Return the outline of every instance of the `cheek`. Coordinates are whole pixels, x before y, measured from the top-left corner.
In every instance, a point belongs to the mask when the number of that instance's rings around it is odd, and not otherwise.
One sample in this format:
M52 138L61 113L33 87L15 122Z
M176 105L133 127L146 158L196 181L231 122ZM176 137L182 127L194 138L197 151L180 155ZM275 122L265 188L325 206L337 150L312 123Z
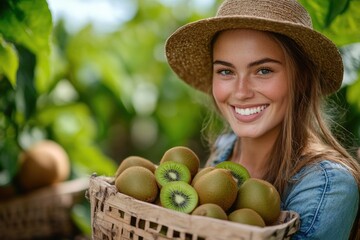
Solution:
M215 100L218 105L226 100L228 95L228 91L225 85L226 84L221 83L221 81L219 81L213 80L212 87L212 93Z

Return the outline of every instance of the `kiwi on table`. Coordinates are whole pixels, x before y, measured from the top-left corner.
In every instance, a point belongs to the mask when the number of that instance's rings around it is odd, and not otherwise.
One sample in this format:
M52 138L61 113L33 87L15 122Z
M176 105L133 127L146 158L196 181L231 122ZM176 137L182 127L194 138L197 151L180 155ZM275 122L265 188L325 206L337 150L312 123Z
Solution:
M266 225L264 221L260 215L255 211L252 209L246 208L242 208L244 209L238 209L232 212L228 215L228 220L234 222L245 224L262 227L265 227Z
M248 208L255 210L264 220L267 225L270 225L276 221L280 215L281 210L280 207L280 195L276 188L270 183L264 180L260 179L252 178L248 178L240 187L238 191L237 198L234 204L235 209Z
M175 181L183 181L187 183L190 183L191 179L191 175L189 169L183 164L178 162L170 161L169 161L161 163L155 170L155 175L157 182L159 185L161 187L170 182Z
M167 150L164 154L160 161L160 164L167 161L172 161L179 162L187 166L190 171L191 175L191 177L194 177L196 173L197 173L200 166L200 161L196 153L189 148L184 146L176 146Z
M223 209L223 208L216 204L212 203L206 203L201 205L200 205L194 209L192 213L190 214L195 215L204 216L218 219L227 220L228 218L226 213Z
M199 170L195 176L193 178L191 182L191 185L194 186L195 182L203 175L213 170L214 169L216 168L212 166L208 166L210 167L207 167L200 169Z
M122 160L115 174L115 178L121 174L125 169L131 166L140 166L144 167L148 169L152 172L154 173L156 168L156 166L154 163L147 159L139 156L130 156Z
M239 188L243 183L245 181L250 178L250 175L247 169L242 165L241 164L229 161L225 161L216 165L216 168L222 168L230 170L233 176L237 179L237 184Z
M195 189L189 184L185 182L181 181L173 181L163 186L160 191L160 199L161 205L165 208L171 209L177 211L185 213L190 213L197 207L198 203L198 195Z
M135 198L142 201L149 202L154 202L158 195L159 189L154 175L149 169L139 166L131 166L123 171L115 180L115 185L119 192Z
M194 187L198 193L199 199L200 204L211 203L216 204L220 206L226 211L231 207L234 202L236 198L238 189L236 181L229 170L225 169L215 168L215 169L207 173L202 176L195 182Z

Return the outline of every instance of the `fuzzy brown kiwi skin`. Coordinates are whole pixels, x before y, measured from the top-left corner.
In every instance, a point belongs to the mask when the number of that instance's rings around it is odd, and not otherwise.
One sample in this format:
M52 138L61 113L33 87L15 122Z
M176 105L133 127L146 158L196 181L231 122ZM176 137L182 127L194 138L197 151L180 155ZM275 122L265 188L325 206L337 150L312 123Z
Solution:
M192 180L191 185L194 186L194 185L199 178L205 174L215 169L215 167L211 166L207 167L204 168L200 169L199 169L198 173L194 176Z
M266 225L265 221L263 219L255 210L247 208L241 208L243 209L238 209L232 212L228 215L228 220L234 222L256 226L261 227L265 227Z
M194 177L198 171L200 166L200 160L196 153L189 148L184 146L176 146L167 150L160 161L160 164L166 161L172 161L179 162L187 166L190 171L191 175L191 177Z
M19 163L20 165L18 174L16 178L17 183L22 191L31 191L43 187L51 185L55 183L65 181L69 176L71 168L69 156L63 147L57 142L50 140L41 140L19 154Z
M134 166L140 166L144 167L148 169L152 172L154 173L156 169L156 165L154 163L147 159L139 156L129 156L124 159L121 162L115 174L115 179L126 169L129 167Z
M211 203L208 203L200 205L196 208L195 208L191 214L193 215L204 216L219 219L223 220L227 220L228 218L226 213L219 205Z
M202 176L195 182L194 187L198 193L199 197L199 204L209 203L213 203L217 204L222 207L224 211L228 211L234 202L237 196L237 185L236 181L229 170L218 168L220 169L215 169L207 173Z
M260 179L253 178L249 178L239 188L236 200L233 205L235 209L250 208L254 210L259 213L264 220L267 225L270 225L277 220L280 215L281 209L280 205L281 201L280 195L276 188L270 183L264 180Z
M248 179L250 178L250 175L247 169L242 165L241 164L229 161L225 161L220 163L215 166L217 168L221 168L230 170L232 174L237 181L238 188Z
M135 198L139 200L151 203L155 201L158 196L159 191L155 177L153 173L149 169L139 166L131 166L124 170L115 180L115 186L119 192Z

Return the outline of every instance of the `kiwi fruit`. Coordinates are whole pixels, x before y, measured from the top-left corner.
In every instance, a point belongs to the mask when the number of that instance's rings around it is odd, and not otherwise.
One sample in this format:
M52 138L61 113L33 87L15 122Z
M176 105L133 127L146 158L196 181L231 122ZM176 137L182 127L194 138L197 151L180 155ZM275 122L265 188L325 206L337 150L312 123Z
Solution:
M25 191L29 191L64 181L70 176L70 160L68 154L60 144L51 140L41 140L19 154L19 171L17 177L17 181L21 190Z
M189 184L185 182L181 181L173 181L163 186L160 191L160 201L162 206L166 208L185 213L190 213L197 207L198 203L198 195L194 188Z
M213 170L214 169L216 168L212 166L208 166L210 167L206 167L199 170L197 174L193 177L191 184L193 186L194 186L195 182L203 175Z
M146 168L150 170L150 171L154 173L156 168L156 166L154 163L147 159L139 156L130 156L122 160L115 174L115 178L116 178L127 168L131 166L141 166Z
M252 178L248 178L240 187L238 191L237 198L234 204L235 209L248 208L255 210L265 221L266 225L270 225L276 221L280 215L281 210L280 207L280 197L279 193L275 187L270 183L264 180L260 179Z
M190 171L191 175L191 177L194 177L198 171L198 170L200 166L200 161L196 153L189 148L184 146L176 146L167 150L162 157L160 161L160 164L167 161L172 161L179 162L187 166Z
M222 168L230 170L233 176L234 177L236 178L238 187L240 187L243 183L245 181L250 178L250 175L247 169L242 165L241 164L229 161L225 161L216 165L216 168Z
M155 172L155 176L159 187L161 187L170 182L175 181L183 181L187 183L190 183L191 179L191 175L189 169L183 164L178 162L170 161L169 161L161 163L156 169Z
M194 187L198 193L199 199L200 204L211 203L217 204L221 207L226 211L231 207L235 200L237 195L237 190L238 190L236 181L233 177L230 171L226 169L215 168L215 169L207 173L202 176L195 182Z
M255 211L252 209L246 208L242 208L244 209L239 209L232 212L228 215L228 220L234 222L250 225L262 227L264 227L266 226L264 221L260 215Z
M115 186L119 192L127 195L139 200L147 202L151 202L151 203L155 201L158 195L159 189L154 175L149 169L139 166L131 166L123 171L115 180Z
M219 205L211 203L207 203L200 205L193 210L192 215L196 215L209 217L223 220L227 220L228 218L226 213Z

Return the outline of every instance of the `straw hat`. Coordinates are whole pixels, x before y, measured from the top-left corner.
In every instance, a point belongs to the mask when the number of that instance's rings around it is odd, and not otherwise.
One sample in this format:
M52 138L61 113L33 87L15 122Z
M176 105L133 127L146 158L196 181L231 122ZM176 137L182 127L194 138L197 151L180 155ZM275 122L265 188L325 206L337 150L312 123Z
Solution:
M211 43L212 39L217 32L228 29L239 28L244 28L274 32L288 36L296 42L316 65L321 72L322 80L322 90L325 95L335 92L341 85L343 74L343 69L342 58L335 44L323 35L313 29L311 19L306 10L295 0L227 0L220 7L215 17L208 18L193 22L181 27L170 36L166 43L166 55L169 65L180 78L190 85L199 90L207 92L211 84L212 78L212 54Z

